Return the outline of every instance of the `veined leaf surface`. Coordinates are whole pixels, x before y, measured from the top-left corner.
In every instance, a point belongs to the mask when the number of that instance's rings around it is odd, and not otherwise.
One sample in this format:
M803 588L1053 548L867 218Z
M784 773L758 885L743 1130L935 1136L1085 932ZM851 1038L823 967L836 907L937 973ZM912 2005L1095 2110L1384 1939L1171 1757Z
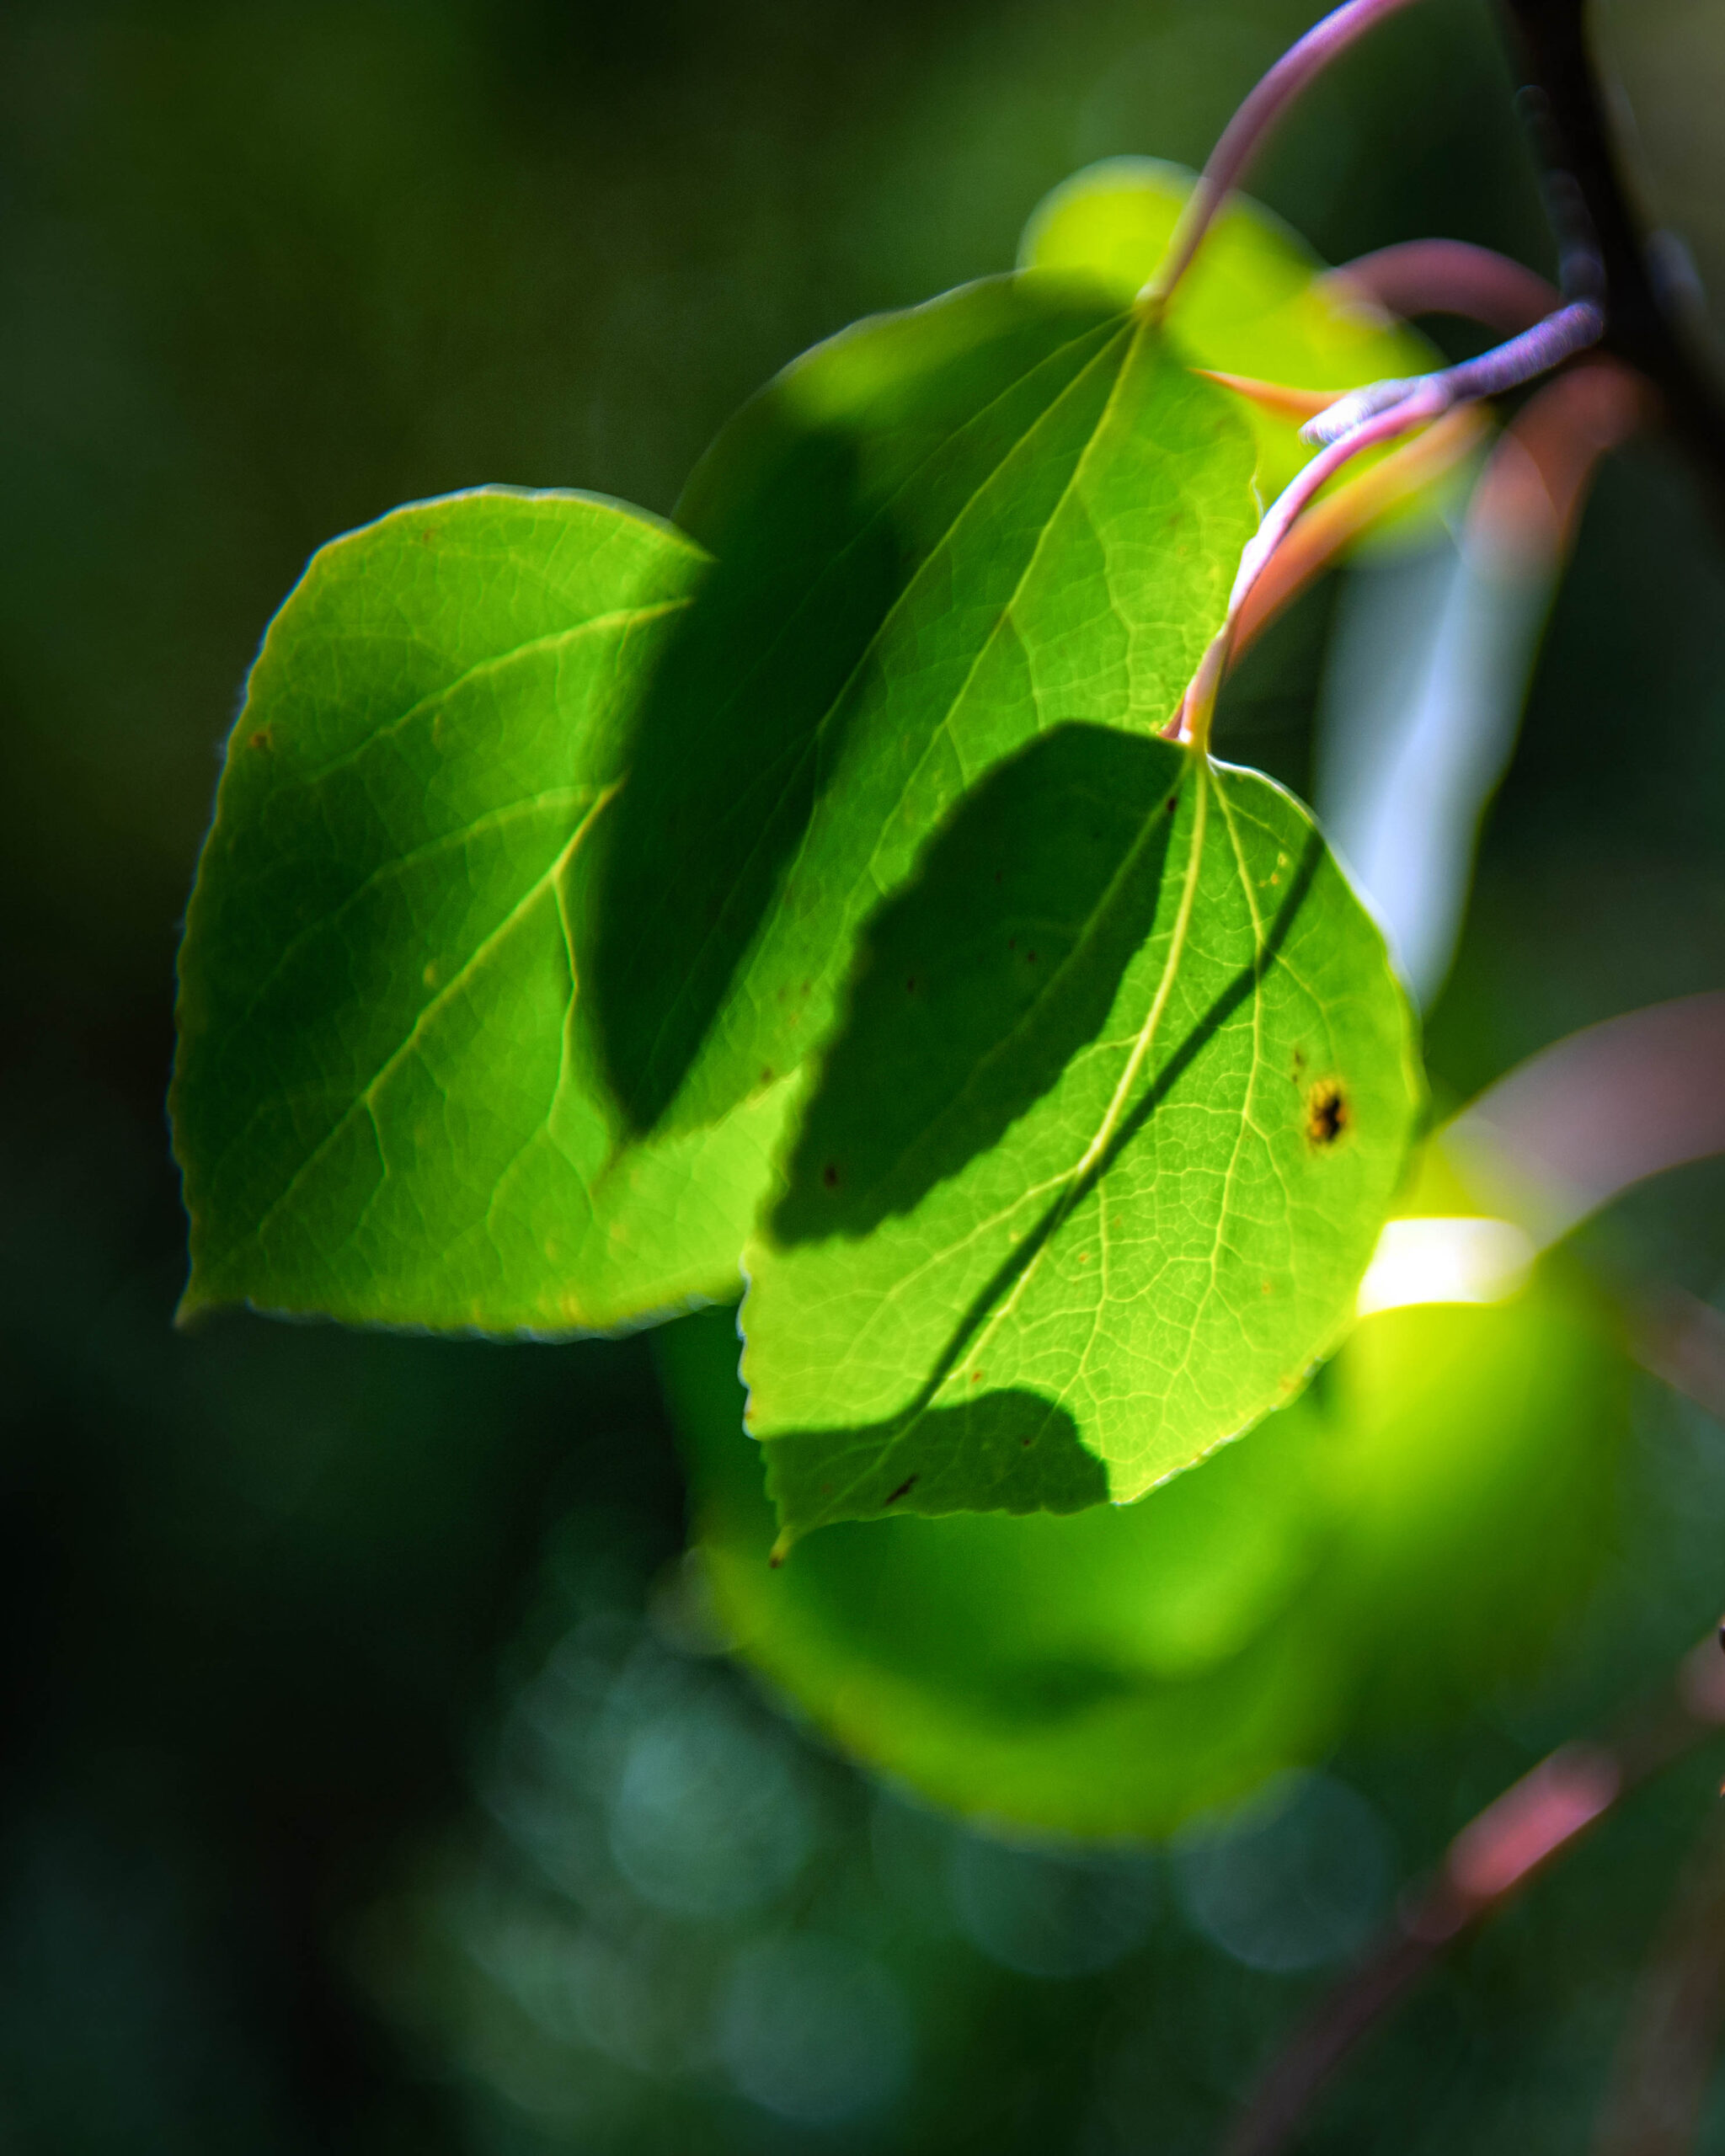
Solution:
M916 878L873 917L776 1206L745 1254L744 1373L786 1534L889 1510L1055 1509L1135 1497L1290 1398L1350 1320L1356 1289L1399 1181L1422 1102L1410 1014L1375 931L1302 808L1274 783L1165 742L1073 725L1039 740L972 795L927 851Z
M660 523L592 496L486 489L407 507L322 549L265 636L232 737L182 946L174 1123L191 1221L193 1267L184 1310L236 1300L353 1320L510 1331L603 1326L730 1288L784 1094L759 1096L723 1127L621 1155L585 1038L572 953L593 831L618 787L633 707L703 567L699 550Z
M636 1130L700 1129L797 1068L827 1032L860 924L907 876L927 835L980 778L1039 734L1076 720L1149 734L1167 720L1220 617L1241 549L1255 526L1250 436L1231 398L1187 371L1154 331L1084 283L1023 275L969 286L915 311L862 323L796 362L725 430L696 473L678 515L717 561L645 703L628 786L602 834L600 929L585 967L609 1075Z

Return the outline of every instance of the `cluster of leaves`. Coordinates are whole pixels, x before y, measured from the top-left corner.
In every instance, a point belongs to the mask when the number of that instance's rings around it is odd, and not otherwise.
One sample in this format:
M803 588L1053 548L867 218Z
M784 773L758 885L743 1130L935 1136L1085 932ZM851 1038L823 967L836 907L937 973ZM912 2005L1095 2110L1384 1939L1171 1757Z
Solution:
M591 495L484 489L405 508L321 551L270 627L247 688L187 921L173 1114L193 1234L187 1312L231 1301L357 1321L545 1335L630 1325L746 1289L744 1372L785 1541L826 1522L894 1512L1065 1512L1135 1497L1289 1400L1343 1334L1422 1111L1413 1023L1377 934L1302 807L1276 785L1164 734L1223 611L1241 550L1299 453L1290 422L1247 410L1204 368L1337 391L1423 363L1416 339L1349 305L1291 235L1244 202L1225 214L1163 323L1136 306L1190 179L1143 161L1080 175L1036 213L1019 270L849 330L793 363L719 435L667 525Z

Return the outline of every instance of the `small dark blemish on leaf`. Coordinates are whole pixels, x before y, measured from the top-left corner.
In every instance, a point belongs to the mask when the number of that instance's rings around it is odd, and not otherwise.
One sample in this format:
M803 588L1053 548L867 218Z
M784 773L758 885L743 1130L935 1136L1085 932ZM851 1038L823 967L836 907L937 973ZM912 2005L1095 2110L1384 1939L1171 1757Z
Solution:
M254 733L250 737L249 745L255 750L268 750L273 746L272 739L269 729L264 728Z
M1033 951L1028 951L1026 955L1028 963L1033 964L1038 962L1038 954Z
M912 976L906 979L905 988L907 994L915 994L916 987L916 977Z
M1165 804L1165 812L1172 815L1175 813L1177 806L1177 797L1172 794L1167 799Z
M1307 1140L1316 1147L1327 1148L1333 1145L1348 1129L1350 1118L1348 1102L1343 1086L1336 1079L1324 1079L1315 1084L1306 1096L1305 1127Z
M884 1502L888 1506L895 1503L909 1493L918 1479L918 1476L915 1472L888 1496Z
M761 1083L765 1084L769 1084L773 1081L774 1074L772 1065L764 1065L761 1073Z
M982 1371L979 1369L972 1371L970 1377L970 1383L975 1384L981 1381L983 1375Z
M823 1167L821 1179L824 1187L830 1191L838 1186L840 1179L838 1169L835 1163L829 1162Z

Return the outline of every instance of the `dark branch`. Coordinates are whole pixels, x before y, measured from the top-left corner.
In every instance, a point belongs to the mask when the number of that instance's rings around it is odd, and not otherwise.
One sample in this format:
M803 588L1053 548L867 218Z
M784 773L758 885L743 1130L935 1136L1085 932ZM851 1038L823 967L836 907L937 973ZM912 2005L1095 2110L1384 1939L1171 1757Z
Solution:
M1607 321L1602 347L1635 367L1659 392L1672 430L1699 469L1711 491L1716 519L1725 522L1725 403L1693 347L1651 261L1646 235L1621 179L1584 27L1583 0L1501 0L1527 83L1539 93L1551 139L1540 148L1572 180L1590 222L1604 275Z

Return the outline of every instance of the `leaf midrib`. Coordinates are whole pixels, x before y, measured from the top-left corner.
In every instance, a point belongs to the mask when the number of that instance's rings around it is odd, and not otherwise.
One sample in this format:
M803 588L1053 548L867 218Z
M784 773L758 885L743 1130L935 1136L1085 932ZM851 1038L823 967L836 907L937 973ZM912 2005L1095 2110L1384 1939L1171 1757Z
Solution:
M943 1368L932 1377L881 1455L878 1455L836 1497L828 1517L879 1474L882 1459L908 1441L936 1407L941 1391L960 1365L980 1356L1017 1306L1071 1216L1071 1207L1092 1167L1104 1153L1125 1112L1126 1103L1151 1051L1184 956L1203 861L1209 775L1207 759L1194 758L1197 788L1181 897L1162 972L1149 1008L1098 1128L1079 1161L1052 1181L1067 1193L1061 1209L996 1309L971 1338L952 1343ZM1158 808L1149 812L1133 855L1147 841L1156 816L1166 812ZM926 1271L947 1260L945 1252L919 1270ZM1004 1213L987 1225L990 1233L1008 1216ZM1010 1210L1018 1210L1026 1195L1021 1193ZM894 1284L895 1289L910 1286L909 1276Z

